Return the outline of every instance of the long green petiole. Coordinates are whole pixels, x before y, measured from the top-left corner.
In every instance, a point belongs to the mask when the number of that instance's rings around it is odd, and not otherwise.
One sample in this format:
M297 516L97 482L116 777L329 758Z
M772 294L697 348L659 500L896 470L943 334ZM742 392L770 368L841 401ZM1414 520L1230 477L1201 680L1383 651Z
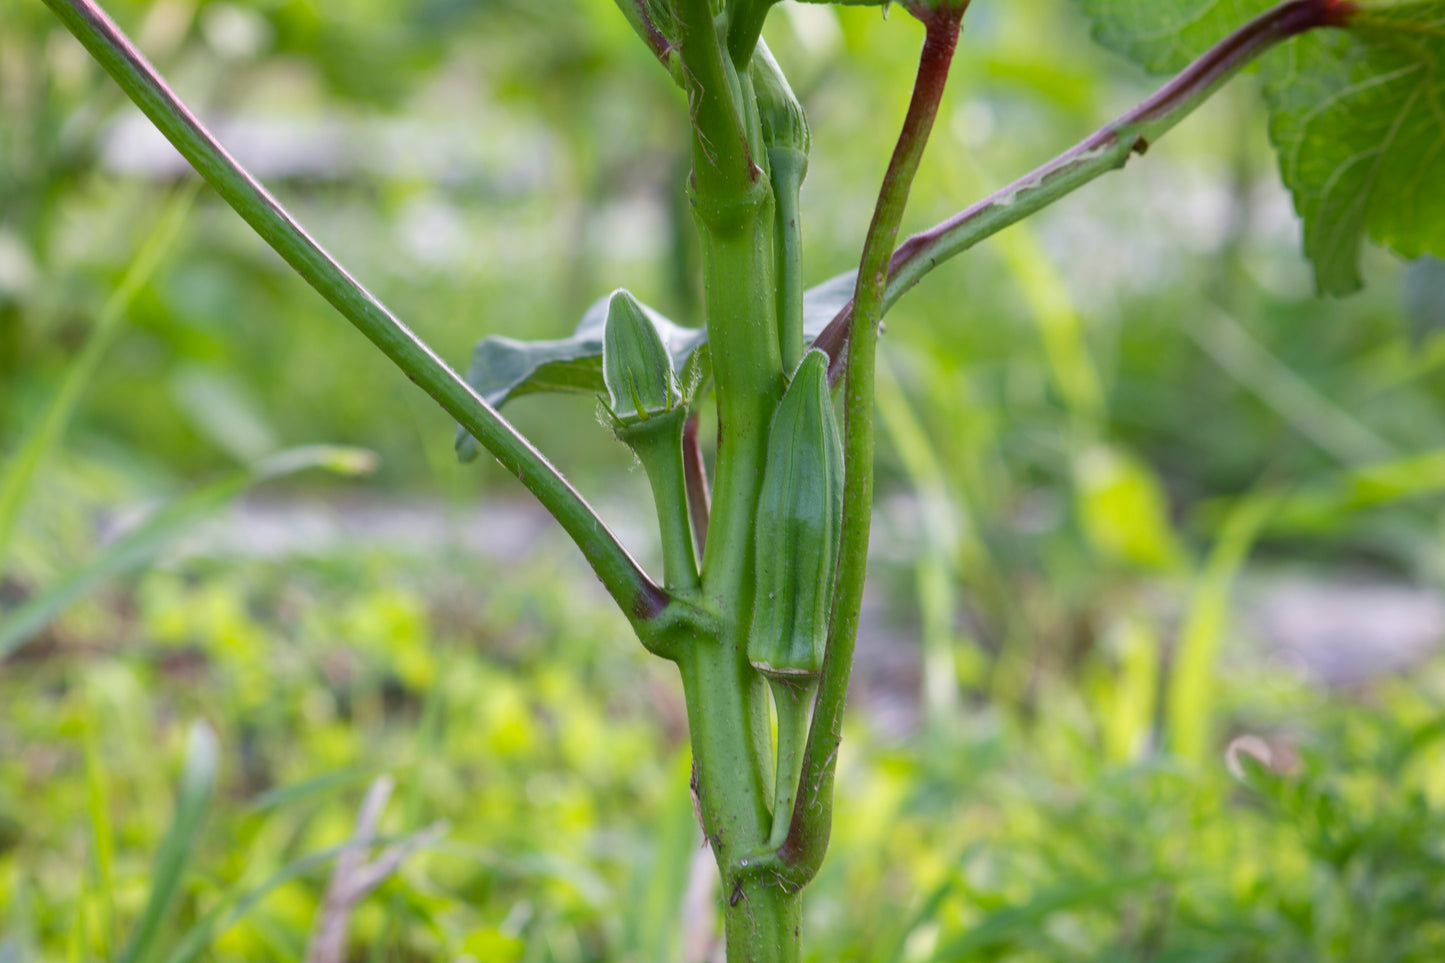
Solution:
M744 70L757 45L768 14L777 0L735 0L730 22L727 44L729 54L736 68L740 71Z
M884 313L934 268L999 232L1049 206L1106 173L1123 168L1133 154L1141 154L1258 57L1281 42L1312 29L1342 25L1341 5L1311 0L1287 0L1240 27L1144 101L1057 157L943 222L904 241L893 255L882 307ZM835 317L813 343L839 362L852 324L854 306L850 304Z
M653 634L652 625L669 605L668 595L645 574L600 518L543 455L468 386L466 382L327 253L244 168L239 165L189 111L122 32L92 0L44 0L54 13L175 147L232 208L315 289L480 442L534 494L573 539L618 605L644 639Z
M619 436L626 436L648 476L658 518L663 559L664 585L669 592L687 594L698 589L699 576L690 521L683 448L684 423L688 416L685 407L654 416L651 423L629 429L619 429Z
M807 171L807 155L785 148L769 150L770 174L775 200L775 249L780 348L784 370L792 371L801 359L804 351L802 245L800 198L801 187Z

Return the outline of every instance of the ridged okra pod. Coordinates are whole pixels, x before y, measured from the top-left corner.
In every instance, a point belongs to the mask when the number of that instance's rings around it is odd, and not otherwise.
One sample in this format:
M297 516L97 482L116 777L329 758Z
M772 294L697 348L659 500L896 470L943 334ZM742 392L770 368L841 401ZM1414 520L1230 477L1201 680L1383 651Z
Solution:
M808 727L809 712L823 662L842 513L843 481L842 445L827 381L828 358L816 349L805 355L780 403L770 428L766 466L756 520L756 583L755 606L748 644L748 661L768 678L778 716L778 741L772 845L780 845L791 815Z

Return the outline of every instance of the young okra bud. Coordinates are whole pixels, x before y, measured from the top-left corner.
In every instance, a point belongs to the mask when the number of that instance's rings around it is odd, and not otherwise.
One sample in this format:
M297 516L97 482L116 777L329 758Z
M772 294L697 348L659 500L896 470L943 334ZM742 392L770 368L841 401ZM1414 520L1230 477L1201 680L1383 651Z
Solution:
M627 290L619 289L611 296L604 333L603 360L603 379L608 392L608 409L620 429L630 427L685 406L685 400L668 352L657 330L646 316L641 305Z
M828 388L826 354L814 349L803 358L775 414L769 436L767 459L756 519L756 596L747 653L751 664L770 677L797 680L817 675L822 667L842 513L843 467L841 440Z
M610 297L603 339L603 380L608 393L607 405L618 438L630 447L642 465L652 487L662 543L665 586L670 590L690 591L697 585L697 568L689 522L681 439L688 412L688 399L680 386L668 351L658 331L634 297L621 288Z

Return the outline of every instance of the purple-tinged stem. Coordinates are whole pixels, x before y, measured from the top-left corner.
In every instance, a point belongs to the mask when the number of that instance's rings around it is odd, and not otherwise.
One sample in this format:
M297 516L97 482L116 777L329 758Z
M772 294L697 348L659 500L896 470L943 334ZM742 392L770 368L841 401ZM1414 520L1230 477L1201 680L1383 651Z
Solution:
M782 876L792 885L803 886L820 868L831 831L832 791L865 577L872 508L874 444L874 380L878 322L881 318L891 255L914 178L938 112L959 35L962 12L925 21L926 32L911 102L883 183L863 251L855 297L857 323L848 347L844 405L845 494L843 526L826 653L789 832L777 854Z
M882 307L885 312L936 266L1059 200L1103 174L1123 167L1132 154L1145 152L1151 143L1181 121L1244 67L1281 42L1317 27L1345 27L1358 5L1340 0L1289 0L1256 17L1221 41L1142 103L1034 171L939 224L906 240L893 254ZM813 343L831 356L830 376L836 380L840 373L855 310L852 302L839 312Z

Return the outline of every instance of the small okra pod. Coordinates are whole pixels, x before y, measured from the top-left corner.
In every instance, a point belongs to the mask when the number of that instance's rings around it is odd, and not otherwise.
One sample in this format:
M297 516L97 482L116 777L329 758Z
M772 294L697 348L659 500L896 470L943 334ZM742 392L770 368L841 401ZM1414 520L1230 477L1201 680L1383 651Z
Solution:
M827 382L828 358L817 349L805 355L774 415L756 521L756 595L748 648L749 662L768 676L793 678L816 676L822 668L842 511L843 467L841 441Z

